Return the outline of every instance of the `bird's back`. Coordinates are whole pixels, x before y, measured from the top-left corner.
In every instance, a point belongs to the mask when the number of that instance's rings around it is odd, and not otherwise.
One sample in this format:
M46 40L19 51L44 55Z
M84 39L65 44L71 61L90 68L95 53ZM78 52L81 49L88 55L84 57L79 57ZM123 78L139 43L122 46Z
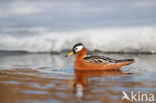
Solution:
M134 59L129 59L117 60L115 59L102 56L95 56L87 55L87 56L83 58L86 62L91 63L99 63L97 64L101 63L106 65L107 64L115 64L122 63L129 62L130 64L134 62Z

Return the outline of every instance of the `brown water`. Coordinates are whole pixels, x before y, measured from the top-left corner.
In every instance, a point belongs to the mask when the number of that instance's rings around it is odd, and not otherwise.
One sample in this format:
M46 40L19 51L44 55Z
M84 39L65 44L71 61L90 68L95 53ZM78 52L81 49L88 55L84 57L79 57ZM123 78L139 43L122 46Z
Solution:
M111 54L99 54L102 55L106 55L110 57L119 58L135 58L136 62L133 64L123 68L119 71L95 71L97 72L89 71L73 71L73 64L74 57L64 58L64 54L57 55L49 54L36 54L14 53L0 53L1 58L0 59L0 103L81 103L121 103L119 102L128 103L132 103L125 99L121 101L123 95L122 91L125 91L130 97L132 90L136 95L139 91L140 94L152 94L156 97L156 64L155 63L156 59L156 55L131 55L125 54L127 55ZM143 101L137 103L156 103L156 99L154 98L155 101L151 102L147 102Z

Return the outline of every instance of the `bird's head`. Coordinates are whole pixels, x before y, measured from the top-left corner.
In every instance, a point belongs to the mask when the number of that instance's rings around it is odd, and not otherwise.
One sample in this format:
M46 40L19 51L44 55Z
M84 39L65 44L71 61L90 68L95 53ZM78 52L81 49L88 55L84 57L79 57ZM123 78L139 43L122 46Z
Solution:
M82 43L78 43L74 45L71 52L70 53L66 55L66 57L70 56L74 54L76 54L83 50L85 48L83 44Z

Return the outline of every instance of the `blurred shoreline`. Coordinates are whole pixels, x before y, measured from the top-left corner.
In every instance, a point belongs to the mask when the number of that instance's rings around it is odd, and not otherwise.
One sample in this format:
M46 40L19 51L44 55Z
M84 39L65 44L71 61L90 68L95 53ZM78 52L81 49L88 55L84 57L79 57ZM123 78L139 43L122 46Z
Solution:
M17 54L15 53L24 54L47 54L58 55L64 53L62 54L67 53L71 51L69 48L68 50L64 50L57 52L59 51L54 51L46 52L42 51L44 52L37 51L39 52L24 51L19 51L21 50L17 51L4 50L0 50L1 55L3 53L4 53L8 54L6 53ZM143 54L152 55L156 55L156 52L151 52L147 51L147 52L142 51L136 52L131 52L127 51L129 52L126 52L122 51L124 52L120 51L110 51L104 52L106 51L93 50L95 51L89 51L87 52L93 54L91 53L96 53L111 54L135 54L133 55L137 54L135 55Z

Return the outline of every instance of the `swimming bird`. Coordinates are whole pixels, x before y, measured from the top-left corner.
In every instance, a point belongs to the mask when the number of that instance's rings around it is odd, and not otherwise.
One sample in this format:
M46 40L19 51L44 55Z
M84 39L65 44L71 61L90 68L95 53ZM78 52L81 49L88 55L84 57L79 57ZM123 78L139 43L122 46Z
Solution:
M66 57L70 56L74 54L76 54L76 56L74 64L74 69L79 70L117 70L121 68L123 66L129 65L130 64L134 62L134 59L128 59L118 60L102 56L97 56L87 55L87 51L85 47L82 43L78 43L74 45L72 49L72 53L71 51L70 53L66 55Z

